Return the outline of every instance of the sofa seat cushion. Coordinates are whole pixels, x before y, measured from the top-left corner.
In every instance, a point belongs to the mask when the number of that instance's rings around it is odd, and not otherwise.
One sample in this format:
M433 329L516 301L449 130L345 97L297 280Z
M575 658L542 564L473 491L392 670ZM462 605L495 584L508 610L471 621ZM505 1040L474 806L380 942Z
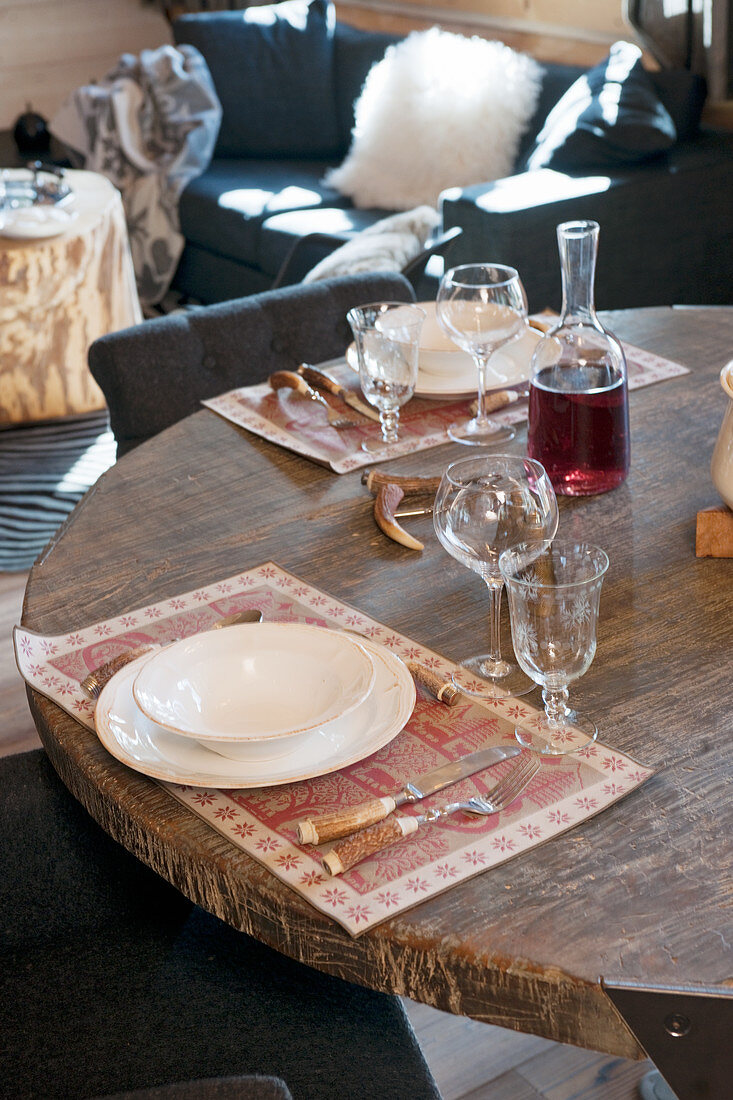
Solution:
M280 212L338 206L347 200L321 182L328 163L316 160L222 159L212 162L208 170L190 184L182 194L179 207L181 230L188 242L256 267L260 233L263 221Z
M329 234L345 242L376 223L385 216L386 211L378 209L358 209L347 207L324 206L317 208L304 208L274 215L262 223L258 241L257 262L260 269L274 277L297 242L309 234ZM329 252L329 248L319 241L303 243L298 262L298 269L302 276L319 262Z
M224 112L214 156L333 156L340 148L334 86L334 7L326 0L286 0L282 3L250 7L242 11L207 12L179 17L174 24L174 42L195 45L206 60Z
M643 68L640 49L631 43L616 42L606 59L579 78L561 98L550 112L533 148L527 157L526 166L529 170L545 168L569 172L611 167L639 162L669 150L677 140L675 124L659 97L651 77Z

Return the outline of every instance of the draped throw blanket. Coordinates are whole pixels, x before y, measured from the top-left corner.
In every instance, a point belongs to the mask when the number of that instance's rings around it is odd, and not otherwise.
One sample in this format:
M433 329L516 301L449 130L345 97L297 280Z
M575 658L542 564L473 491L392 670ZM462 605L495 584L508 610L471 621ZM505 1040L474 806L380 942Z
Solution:
M124 53L113 70L98 83L81 87L69 96L51 122L52 133L69 149L71 161L106 176L122 193L139 296L144 306L159 302L170 285L184 245L178 217L178 198L188 182L206 170L213 152L221 120L221 107L206 62L198 50L185 44L177 48L167 45L154 50L143 50L139 57Z

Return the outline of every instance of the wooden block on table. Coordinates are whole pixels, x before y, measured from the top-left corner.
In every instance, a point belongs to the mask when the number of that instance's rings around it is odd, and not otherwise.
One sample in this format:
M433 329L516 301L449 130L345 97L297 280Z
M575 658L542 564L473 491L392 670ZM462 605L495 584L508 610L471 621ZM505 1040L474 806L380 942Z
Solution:
M733 511L724 505L720 505L702 510L697 513L696 540L695 552L697 557L711 557L722 558L733 557Z

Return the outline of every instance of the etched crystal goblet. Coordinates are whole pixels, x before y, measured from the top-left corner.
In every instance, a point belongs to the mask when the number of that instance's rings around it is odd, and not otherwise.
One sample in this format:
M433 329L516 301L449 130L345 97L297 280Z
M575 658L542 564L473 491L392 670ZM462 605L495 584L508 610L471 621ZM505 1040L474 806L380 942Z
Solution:
M362 448L367 451L375 452L399 441L399 425L400 409L413 395L417 381L418 369L419 340L425 313L420 307L407 303L386 301L367 304L351 309L346 316L354 336L359 368L360 385L365 397L379 411L382 439L363 441Z
M514 651L520 666L542 689L545 712L537 721L516 725L515 734L520 744L543 755L562 755L575 752L596 740L599 731L596 724L569 705L568 685L588 671L596 651L596 631L602 582L610 561L603 550L591 544L556 541L545 547L527 543L519 544L504 551L499 558L499 568L507 589Z

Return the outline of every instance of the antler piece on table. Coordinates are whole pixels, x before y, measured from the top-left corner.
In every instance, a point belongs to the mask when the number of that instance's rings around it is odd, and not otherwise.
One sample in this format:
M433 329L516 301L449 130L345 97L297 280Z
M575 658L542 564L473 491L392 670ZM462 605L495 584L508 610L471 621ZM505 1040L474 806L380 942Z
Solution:
M376 523L389 538L410 549L421 551L425 545L406 531L399 523L397 517L397 508L406 493L435 493L440 483L441 477L409 476L385 473L375 470L367 470L362 476L362 482L375 495L374 516Z
M373 509L375 521L381 530L391 539L411 549L420 551L424 548L424 544L406 531L396 519L395 514L398 506L404 495L404 490L397 485L384 485L379 488L375 499Z
M405 493L435 493L440 486L441 476L401 475L371 469L363 471L362 482L373 494L381 486L394 484L400 486Z

